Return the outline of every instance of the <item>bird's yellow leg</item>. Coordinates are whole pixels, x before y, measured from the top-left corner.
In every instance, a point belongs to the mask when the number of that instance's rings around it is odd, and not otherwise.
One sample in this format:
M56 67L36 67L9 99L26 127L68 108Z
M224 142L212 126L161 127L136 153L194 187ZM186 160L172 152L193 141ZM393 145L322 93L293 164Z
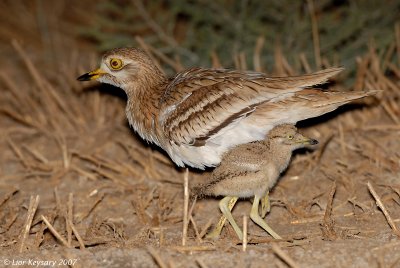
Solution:
M213 230L214 231L212 231L206 235L206 238L213 239L217 239L220 235L223 228L227 219L223 214L218 222ZM231 211L236 203L238 199L238 197L231 197L231 198L228 203L228 209Z
M243 236L242 230L239 227L235 221L232 215L228 206L228 205L232 198L236 198L235 197L231 197L230 196L223 198L219 203L220 210L232 226L240 240L242 240Z
M270 210L270 204L269 195L269 191L267 191L265 195L261 200L261 218L264 218L266 215Z
M262 219L258 213L259 211L260 196L256 195L254 198L254 199L250 215L250 217L254 222L260 226L266 231L273 237L276 239L281 239L281 237L271 229L271 227Z

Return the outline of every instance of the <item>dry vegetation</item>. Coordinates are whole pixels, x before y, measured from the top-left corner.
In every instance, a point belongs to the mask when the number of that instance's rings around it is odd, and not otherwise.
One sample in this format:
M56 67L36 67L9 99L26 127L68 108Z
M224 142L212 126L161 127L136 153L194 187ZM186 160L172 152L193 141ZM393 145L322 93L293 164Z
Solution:
M371 41L368 52L357 57L355 78L350 87L343 85L351 78L345 73L332 82L329 90L382 90L377 96L342 108L331 114L299 124L303 131L321 142L317 150L299 152L271 195L272 209L266 220L284 238L281 242L274 240L248 220L248 235L244 247L230 227L225 228L219 241L207 241L203 235L219 215L216 199L198 200L194 205L188 204L183 185L187 180L190 186L202 181L208 173L177 169L163 153L141 141L128 127L124 113L125 98L118 89L97 84L83 85L74 80L78 75L95 67L97 62L91 46L72 33L71 25L85 23L81 13L87 8L83 2L66 13L66 6L53 4L51 13L44 3L32 6L12 1L1 3L1 17L0 121L0 267L4 260L43 260L78 259L73 267L263 267L267 264L278 267L400 267L400 250L400 157L400 24L393 25L391 44L385 49L377 49ZM311 70L314 65L300 54L300 69L293 68L277 46L274 53L274 75L293 74ZM235 61L236 68L266 70L260 56L264 41L260 37L253 51L253 66L247 66L246 54L238 54ZM170 57L138 37L138 44L151 53L158 62L179 71L182 66L177 58ZM314 28L315 62L322 68L334 64L319 54L318 31ZM233 213L238 220L250 207L250 202L240 202ZM220 59L215 53L212 58L214 66L218 66ZM37 18L47 19L46 24Z

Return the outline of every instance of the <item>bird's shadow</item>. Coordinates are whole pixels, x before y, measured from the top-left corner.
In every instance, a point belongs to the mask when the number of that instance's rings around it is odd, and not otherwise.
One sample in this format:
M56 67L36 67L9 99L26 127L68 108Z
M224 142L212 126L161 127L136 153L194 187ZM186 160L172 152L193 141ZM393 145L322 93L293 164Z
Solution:
M307 128L321 124L326 123L332 120L342 114L362 109L363 108L368 107L364 104L352 103L350 103L339 107L335 110L317 117L311 118L304 120L300 121L295 125L299 128Z

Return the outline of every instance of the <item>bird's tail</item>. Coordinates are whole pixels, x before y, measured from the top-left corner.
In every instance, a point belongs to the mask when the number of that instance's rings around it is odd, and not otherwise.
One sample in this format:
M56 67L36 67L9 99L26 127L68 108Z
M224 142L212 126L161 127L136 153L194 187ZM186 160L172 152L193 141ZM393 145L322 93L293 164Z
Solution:
M202 199L208 196L206 189L206 185L201 184L193 187L192 186L191 193L191 199L193 200L198 199Z
M332 111L343 105L355 100L374 95L380 91L360 92L326 92L315 89L305 89L295 93L291 96L282 100L272 103L266 103L259 106L253 114L253 118L254 122L258 122L258 125L278 125L284 123L289 123L294 124L302 120L310 118L317 117Z
M299 112L299 117L297 121L303 120L309 118L316 117L332 111L336 109L341 106L356 100L364 98L368 96L374 95L379 91L361 92L324 92L317 90L302 90L304 91L297 92L293 97L295 102L299 98L303 100L303 112Z
M337 68L330 68L318 71L313 73L296 76L282 77L274 77L268 78L268 82L273 84L276 80L280 85L285 84L285 89L294 88L298 88L298 89L310 87L316 85L322 84L327 82L328 78L332 77L345 69L339 67Z

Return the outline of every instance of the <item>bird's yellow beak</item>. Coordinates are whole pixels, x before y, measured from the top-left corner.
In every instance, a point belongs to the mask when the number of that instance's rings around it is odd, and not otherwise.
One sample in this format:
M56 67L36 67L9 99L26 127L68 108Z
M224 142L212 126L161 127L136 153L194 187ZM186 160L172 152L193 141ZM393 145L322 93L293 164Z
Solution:
M300 142L300 143L308 145L315 145L319 143L317 140L309 138L307 138L301 141Z
M314 139L307 137L306 137L299 133L298 132L295 136L295 143L307 145L314 145L318 144L318 141Z
M99 68L91 72L86 73L82 75L77 78L78 81L86 81L95 80L99 78L101 76L107 73L102 70L102 69Z

